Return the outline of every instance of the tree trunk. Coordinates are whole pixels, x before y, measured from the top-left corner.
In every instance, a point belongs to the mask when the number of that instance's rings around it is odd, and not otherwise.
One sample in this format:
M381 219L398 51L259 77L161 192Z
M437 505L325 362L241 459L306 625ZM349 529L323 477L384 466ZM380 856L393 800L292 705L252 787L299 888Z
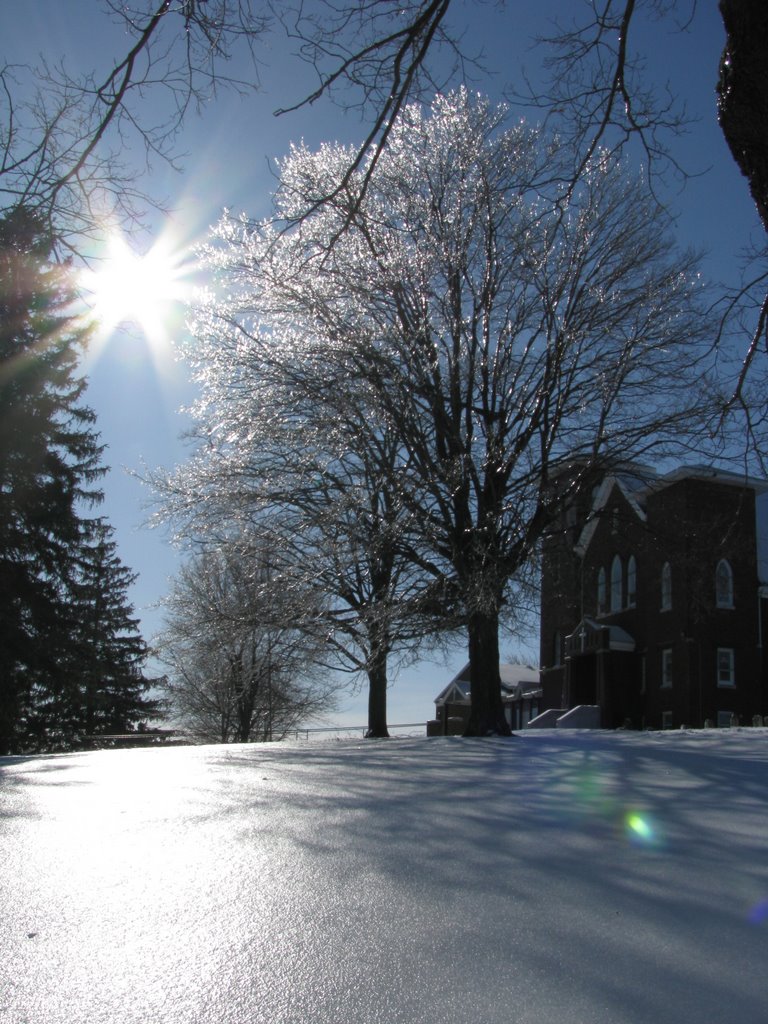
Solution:
M471 710L464 736L512 735L505 716L501 696L501 685L499 667L498 612L474 612L469 618L469 647Z
M727 35L727 39L721 62L718 89L719 120L725 138L740 169L747 179L764 227L768 232L768 135L765 130L768 119L768 75L765 68L768 55L768 5L765 0L721 0L719 5Z
M369 689L367 738L389 738L387 726L387 662L386 655L378 655L373 657L372 662L368 670Z
M252 727L255 699L258 683L254 680L252 667L247 670L249 678L246 683L246 673L245 662L242 650L230 658L233 686L235 697L235 711L236 719L235 732L236 742L245 743L249 741Z

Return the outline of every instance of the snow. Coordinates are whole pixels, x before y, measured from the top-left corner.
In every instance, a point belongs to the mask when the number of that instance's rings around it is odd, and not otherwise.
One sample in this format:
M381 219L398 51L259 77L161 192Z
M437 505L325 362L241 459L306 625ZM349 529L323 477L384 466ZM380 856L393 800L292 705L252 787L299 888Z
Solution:
M423 1024L764 1024L768 1017L768 857L767 853L768 729L654 733L532 731L508 740L406 739L131 750L0 761L0 1023L5 1024L172 1024Z

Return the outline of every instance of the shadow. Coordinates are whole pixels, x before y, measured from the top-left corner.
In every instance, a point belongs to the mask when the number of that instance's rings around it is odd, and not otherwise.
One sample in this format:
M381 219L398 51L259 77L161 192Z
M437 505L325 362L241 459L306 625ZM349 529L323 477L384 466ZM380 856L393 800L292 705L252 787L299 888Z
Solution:
M768 732L739 737L672 734L529 732L511 740L446 738L132 750L0 763L0 810L20 793L19 814L31 817L53 807L66 823L69 786L89 786L93 794L78 813L99 813L98 834L128 850L126 868L154 872L142 899L175 886L201 896L206 929L217 934L215 974L220 991L240 991L244 978L270 970L264 936L279 936L278 946L311 981L320 967L327 999L342 999L348 970L389 978L423 972L423 992L404 995L400 1019L469 1021L501 1019L486 1007L507 1006L514 1024L568 1020L574 1024L712 1021L763 1024L767 991L763 968L768 948L768 926L749 911L768 897L768 860L765 855L765 805L768 792ZM410 1000L434 999L433 1018ZM151 865L152 851L161 849L169 867Z
M754 737L752 753L720 743L703 746L693 737L574 733L522 736L523 741L443 739L395 742L373 749L363 746L260 754L257 762L273 798L284 804L279 837L317 873L335 873L341 890L369 880L371 914L375 920L379 893L398 888L406 905L451 906L454 926L484 949L494 928L505 949L520 927L530 929L523 956L530 985L562 975L577 1003L593 994L623 1022L657 1020L663 1003L667 1020L686 1021L690 1004L711 1009L710 1019L762 1023L768 985L745 985L745 974L768 953L768 931L749 922L750 904L760 895L768 897L764 814L768 783L768 754L764 738ZM254 769L250 752L218 754L213 765ZM239 824L236 835L241 843L264 842L264 832ZM455 944L443 939L447 956Z

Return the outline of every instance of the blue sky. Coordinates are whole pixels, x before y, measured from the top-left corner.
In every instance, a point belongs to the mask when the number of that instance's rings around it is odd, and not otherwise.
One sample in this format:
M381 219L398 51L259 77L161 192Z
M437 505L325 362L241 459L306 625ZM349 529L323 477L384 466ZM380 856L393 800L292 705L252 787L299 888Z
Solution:
M312 76L289 54L280 38L273 38L263 49L262 92L247 98L224 92L197 116L192 112L177 143L182 173L158 165L147 184L154 196L168 200L169 214L152 218L152 233L170 238L182 255L204 236L225 206L258 217L267 211L274 180L270 162L285 153L292 140L356 142L365 132L359 118L326 103L276 119L272 111L297 100L313 86ZM161 624L156 607L179 560L164 531L146 529L148 492L134 475L144 467L173 466L186 455L179 436L187 422L180 408L194 396L185 365L174 360L172 351L152 348L137 328L123 328L99 345L85 367L90 381L88 400L96 412L109 466L104 512L115 527L121 558L140 576L131 595L148 639ZM715 86L723 33L715 2L699 4L689 32L679 33L671 22L636 26L637 43L648 55L649 75L684 103L692 120L688 135L673 143L677 157L694 175L680 192L670 193L670 202L679 215L680 242L709 251L704 270L713 277L734 277L741 249L761 231L744 182L730 156L716 121ZM17 63L34 60L39 52L53 60L64 58L72 71L105 71L110 56L125 53L125 38L103 17L98 0L7 0L0 10L0 58ZM577 11L576 0L542 0L534 5L510 1L505 5L454 0L453 25L465 32L468 48L484 48L487 73L471 84L492 96L499 96L504 87L519 80L520 64L536 76L542 55L529 47L535 34L547 34L551 17ZM466 660L461 647L444 663L424 662L402 671L390 693L390 719L392 723L422 721L432 716L432 698ZM344 700L336 721L365 722L365 693ZM534 656L511 637L501 637L503 657ZM184 330L181 312L175 328Z

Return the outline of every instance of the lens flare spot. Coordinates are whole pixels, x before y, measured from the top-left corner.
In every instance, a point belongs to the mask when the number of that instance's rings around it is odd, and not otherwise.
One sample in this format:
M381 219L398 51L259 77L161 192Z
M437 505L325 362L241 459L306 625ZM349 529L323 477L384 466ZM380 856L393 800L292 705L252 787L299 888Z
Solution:
M657 834L655 829L647 817L636 812L629 812L625 817L625 827L630 840L645 845L651 845L655 843L657 839Z
M748 917L750 922L756 925L760 925L768 921L768 899L762 899L750 910Z

